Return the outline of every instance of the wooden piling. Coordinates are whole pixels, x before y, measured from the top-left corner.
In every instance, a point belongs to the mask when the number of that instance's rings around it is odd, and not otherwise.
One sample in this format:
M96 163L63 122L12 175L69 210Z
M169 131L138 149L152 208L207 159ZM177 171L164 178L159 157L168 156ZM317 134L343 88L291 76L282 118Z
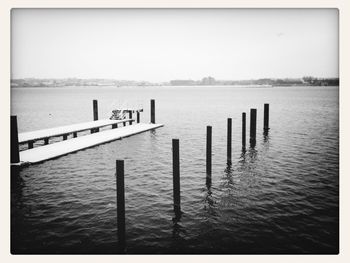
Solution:
M133 116L131 109L129 112L129 119L132 119L132 114ZM132 125L132 121L129 121L129 125Z
M246 112L242 113L242 148L245 149L246 145L246 113L244 113Z
M47 145L49 144L49 138L45 138L44 140L44 144Z
M254 147L256 143L256 120L257 110L255 109L250 109L250 143L252 147Z
M175 214L180 214L181 209L180 202L181 204L180 197L180 169L179 150L179 140L177 139L173 139L172 141L173 161L173 194L174 206L174 210Z
M140 113L141 112L137 111L137 123L140 123Z
M20 161L19 149L18 136L18 135L17 116L11 116L11 150L11 164L14 163L19 163Z
M227 121L227 164L231 164L232 160L232 118L228 118Z
M76 138L77 136L77 132L73 132L73 138Z
M124 251L126 246L125 231L125 202L124 181L124 160L116 160L116 176L117 198L117 215L118 245L122 252L123 251Z
M267 133L269 129L269 104L264 104L264 127L263 125L264 129L264 133Z
M30 140L32 141L28 141L28 149L32 149L34 146L34 141Z
M97 100L93 100L93 119L94 121L98 120L98 102ZM99 130L99 128L95 128L91 130L91 133L98 132Z
M212 166L212 128L211 126L207 126L207 133L206 150L206 170L207 176L211 176Z
M151 101L151 123L154 124L155 124L155 101L153 98Z

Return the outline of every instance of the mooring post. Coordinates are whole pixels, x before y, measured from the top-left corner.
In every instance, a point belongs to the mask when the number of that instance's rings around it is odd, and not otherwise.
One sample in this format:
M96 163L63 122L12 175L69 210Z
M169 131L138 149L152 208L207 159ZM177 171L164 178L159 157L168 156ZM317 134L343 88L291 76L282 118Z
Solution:
M180 169L179 150L179 139L173 139L172 141L173 161L173 193L174 207L174 211L176 215L179 215L181 210L180 203Z
M207 133L206 150L206 170L207 176L210 176L211 178L212 164L212 128L211 126L207 126Z
M227 164L231 164L232 160L232 118L228 118L227 121Z
M19 163L20 161L19 149L18 136L18 135L17 116L11 116L11 160L10 160L12 165L14 163Z
M96 121L98 120L98 102L97 100L93 100L93 120ZM99 130L99 128L93 128L95 129L91 129L91 133L98 132Z
M252 147L254 147L256 143L256 120L257 110L255 109L250 109L250 143Z
M246 147L246 113L244 113L246 112L242 113L242 149L245 149Z
M132 119L132 115L133 115L131 110L129 110L129 119ZM132 125L132 121L129 121L129 125Z
M151 101L151 123L154 124L155 124L155 101L153 98Z
M181 209L180 202L181 204L180 193L180 166L179 139L173 139L173 186L174 206L174 211L176 215L180 214Z
M125 202L124 181L124 160L116 160L116 176L117 198L117 218L118 244L121 251L125 251L126 244L125 235Z
M32 140L30 141L28 141L28 149L32 149L34 146L34 141Z
M264 133L266 133L267 135L269 128L269 104L264 104Z
M140 113L141 112L137 111L137 123L140 123Z

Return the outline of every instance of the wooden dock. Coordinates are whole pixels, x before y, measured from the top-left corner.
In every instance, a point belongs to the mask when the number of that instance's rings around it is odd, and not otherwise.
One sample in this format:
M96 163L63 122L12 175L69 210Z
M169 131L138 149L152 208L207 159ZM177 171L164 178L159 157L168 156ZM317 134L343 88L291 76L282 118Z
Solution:
M18 132L17 116L11 116L11 165L19 165L37 163L81 150L101 144L127 137L164 126L161 124L155 124L155 102L151 99L151 123L140 123L140 114L144 110L139 108L131 109L117 109L112 111L113 116L109 119L98 120L98 104L97 100L93 100L93 121L34 131L21 133ZM63 141L55 142L50 144L50 138L62 136ZM19 144L28 143L28 149L20 152ZM34 141L44 140L44 145L38 145L34 149ZM90 130L91 134L81 134L78 138L78 132L86 131ZM112 129L100 131L100 128L110 126ZM136 113L136 124L132 125L135 120L132 113ZM123 113L123 117L118 115L119 111ZM123 126L118 128L118 124L123 124ZM67 139L70 134L74 135ZM128 114L127 118L124 113Z
M128 126L120 128L103 131L96 133L67 140L39 147L26 150L20 152L20 165L36 163L51 159L74 152L91 147L104 143L116 140L161 127L164 125L160 124L151 124L140 123Z
M105 127L111 125L119 124L132 121L130 122L136 121L132 119L116 120L112 120L106 119L104 120L100 120L88 122L69 125L58 127L33 131L21 133L18 134L18 142L23 143L40 140L48 138L60 136L92 129Z

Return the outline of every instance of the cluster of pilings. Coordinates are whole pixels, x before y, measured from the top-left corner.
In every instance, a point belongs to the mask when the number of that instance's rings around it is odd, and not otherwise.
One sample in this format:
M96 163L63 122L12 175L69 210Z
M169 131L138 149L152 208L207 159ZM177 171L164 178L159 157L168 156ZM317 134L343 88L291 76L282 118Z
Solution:
M117 199L117 207L118 245L121 253L125 253L126 249L125 220L125 203L124 180L124 160L116 160L116 167ZM182 214L181 209L180 184L180 144L179 139L172 139L173 187L173 207L175 215L175 220L179 220ZM206 176L207 183L211 184L212 164L212 126L206 126ZM250 147L254 148L256 145L257 109L250 109ZM227 164L230 165L232 161L232 119L228 117L227 122ZM263 128L265 137L268 133L269 129L269 104L264 104L264 121ZM245 111L242 115L242 150L245 150L246 146L246 115ZM154 99L151 102L151 122L156 120L152 116L152 111L154 113Z

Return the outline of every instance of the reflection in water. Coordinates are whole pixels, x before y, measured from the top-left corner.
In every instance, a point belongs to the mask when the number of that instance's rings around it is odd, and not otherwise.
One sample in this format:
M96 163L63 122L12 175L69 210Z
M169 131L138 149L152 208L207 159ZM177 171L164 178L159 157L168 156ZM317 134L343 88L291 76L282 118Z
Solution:
M10 173L11 179L11 252L14 253L18 252L15 248L20 248L22 245L22 240L24 240L23 236L27 232L25 231L24 216L26 210L25 208L25 204L23 199L23 195L24 181L20 175L21 168L18 166L11 166L11 175Z
M205 204L204 205L204 210L209 212L209 214L215 214L215 212L214 207L215 203L214 199L212 195L212 180L211 175L207 174L206 179L206 193L204 199Z
M264 144L265 142L266 144L269 140L270 139L269 136L268 130L264 130L263 137Z

